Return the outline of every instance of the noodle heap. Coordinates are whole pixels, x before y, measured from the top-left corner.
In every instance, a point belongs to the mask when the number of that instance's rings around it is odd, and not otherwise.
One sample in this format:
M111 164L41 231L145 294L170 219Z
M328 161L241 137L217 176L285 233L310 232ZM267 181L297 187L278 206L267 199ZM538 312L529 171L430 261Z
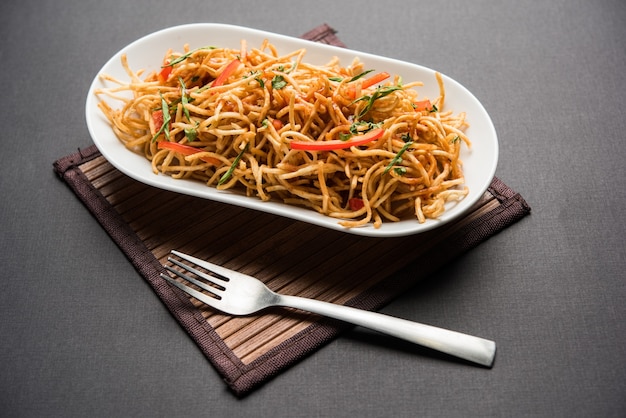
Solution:
M419 98L415 87L421 86L420 81L403 84L399 77L370 73L357 58L347 67L342 67L336 57L321 67L304 62L304 48L282 56L267 40L257 49L249 49L243 40L240 49L206 47L191 50L186 45L183 53L167 51L161 72L152 72L142 79L143 71L130 70L126 56L122 56L122 64L131 81L125 82L103 74L102 78L116 86L95 92L122 101L122 108L114 109L101 99L99 106L110 122L118 138L131 150L144 154L151 162L153 171L182 179L196 179L216 188L240 190L264 200L277 199L286 203L308 207L330 217L338 218L341 225L350 228L372 223L378 228L384 221L396 221L411 216L421 222L442 215L446 201L462 199L467 193L459 156L461 144L471 144L463 131L467 126L464 112L457 115L444 109L445 90L441 76L436 74L441 95L433 100Z

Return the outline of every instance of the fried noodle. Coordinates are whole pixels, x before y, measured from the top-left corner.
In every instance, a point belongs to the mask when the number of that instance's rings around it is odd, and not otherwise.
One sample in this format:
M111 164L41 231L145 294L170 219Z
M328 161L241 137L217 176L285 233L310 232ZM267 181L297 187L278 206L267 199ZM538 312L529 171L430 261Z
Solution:
M101 99L98 106L110 122L115 134L130 150L143 154L151 162L153 171L181 179L195 179L222 190L233 189L265 201L276 199L285 203L307 207L334 218L347 228L372 224L377 228L385 221L397 221L411 216L421 223L444 213L446 202L461 199L468 193L459 156L462 145L471 145L464 131L468 125L464 113L455 114L444 108L445 90L441 74L436 74L440 94L432 100L418 97L419 81L404 83L397 75L370 86L363 64L357 59L344 68L336 57L323 66L304 62L305 48L281 56L267 39L258 49L249 49L243 40L240 49L208 47L191 50L186 45L181 52L167 51L161 71L144 75L144 70L132 71L124 54L121 62L129 78L126 82L102 73L101 78L113 86L97 90L95 94L119 100L122 106L114 108ZM343 148L323 150L307 149L307 143L346 141ZM350 145L351 141L382 129L383 134L364 144ZM305 149L292 149L297 141Z

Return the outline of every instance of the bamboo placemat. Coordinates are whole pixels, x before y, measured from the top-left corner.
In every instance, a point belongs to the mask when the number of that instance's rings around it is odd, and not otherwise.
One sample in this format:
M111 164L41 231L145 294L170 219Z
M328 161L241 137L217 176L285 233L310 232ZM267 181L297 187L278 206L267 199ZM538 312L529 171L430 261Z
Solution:
M343 233L260 212L161 190L140 183L124 175L107 162L94 145L62 158L54 163L55 171L72 189L115 241L219 372L236 395L242 396L337 336L348 325L295 310L275 308L253 316L233 317L219 313L191 299L158 277L172 248L254 276L276 291L372 310L379 309L399 294L455 257L477 245L528 214L531 209L521 196L496 177L480 201L465 217L435 230L418 235L394 238L372 238ZM302 37L342 46L332 28L322 25ZM393 273L412 262L428 266L410 278L394 278Z

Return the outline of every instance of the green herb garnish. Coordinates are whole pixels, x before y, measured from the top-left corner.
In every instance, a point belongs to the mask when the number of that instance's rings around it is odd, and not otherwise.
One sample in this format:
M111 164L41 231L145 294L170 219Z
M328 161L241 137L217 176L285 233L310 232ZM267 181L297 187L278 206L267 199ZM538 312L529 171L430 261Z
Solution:
M181 100L183 111L188 120L191 122L191 119L189 111L187 108L189 101L188 97L186 93L186 87L184 81L181 76L180 78L179 76L179 80L181 87Z
M348 82L352 82L357 80L374 71L373 69L369 69L371 70L367 70L351 78Z
M185 137L186 137L188 142L193 142L197 137L197 130L194 128L186 128L184 129Z
M151 140L153 143L161 133L164 133L167 140L170 141L170 125L171 117L169 111L169 107L166 101L161 93L159 92L161 99L161 109L163 117L163 122L160 128L156 134L155 134Z
M375 101L381 98L385 97L394 92L403 88L399 85L395 86L387 86L377 87L375 91L371 96L365 95L355 100L353 103L360 101L367 101L366 105L360 112L358 116L359 119L369 112L373 106Z
M229 179L239 163L244 153L248 150L249 144L245 144L247 145L242 149L233 162L231 166L227 172L222 175L222 176L218 182L218 186L224 183Z
M263 88L265 87L265 83L263 79L259 76L262 74L260 71L251 71L247 77L251 77L258 82L261 88Z
M354 76L349 80L347 82L349 83L357 80L374 71L372 68L371 70L367 70L361 73ZM339 82L343 81L343 77L329 77L328 79L335 82Z
M364 121L358 121L351 124L349 129L349 133L340 133L338 137L340 141L345 141L349 140L352 136L366 133L374 129L381 127L382 123L376 123Z
M358 121L351 124L349 129L352 134L355 135L360 133L364 133L374 129L379 128L381 127L381 123L376 123L365 121Z
M288 67L283 64L281 64L276 67L276 71L282 72L288 74L295 70L296 69L296 65L292 62L290 62Z
M189 122L193 122L190 116L190 113L187 107L190 101L188 96L186 87L183 79L179 76L179 80L181 87L181 102L183 111ZM197 130L194 128L185 128L184 130L185 136L189 142L193 142L197 137ZM198 122L196 122L196 127L198 126Z
M282 75L275 75L271 83L272 83L272 87L277 90L284 88L287 84L287 82Z
M162 68L175 65L185 60L198 51L203 50L211 49L215 49L215 47L211 46L207 46L203 47L197 48L177 58L162 66Z
M413 144L413 141L410 141L405 143L405 144L396 155L384 170L383 175L389 172L393 167L394 166L398 164L402 161L402 156L407 149ZM398 168L404 169L401 174L405 174L406 170L403 166ZM400 174L398 170L396 168L395 172L399 174Z

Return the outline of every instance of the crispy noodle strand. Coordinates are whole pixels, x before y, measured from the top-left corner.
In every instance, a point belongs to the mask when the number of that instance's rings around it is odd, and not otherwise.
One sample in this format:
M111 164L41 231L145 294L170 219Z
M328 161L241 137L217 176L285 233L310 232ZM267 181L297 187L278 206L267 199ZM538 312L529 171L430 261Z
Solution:
M114 99L122 104L115 109L102 99L98 105L110 122L114 132L127 148L144 155L151 162L153 171L177 178L198 180L218 189L232 189L265 200L276 200L309 208L338 219L341 225L350 228L372 223L378 228L385 221L395 221L412 217L421 223L441 215L447 202L461 199L468 193L459 156L462 145L471 146L464 132L468 125L464 113L455 114L444 107L445 91L441 74L436 74L440 95L433 100L418 97L417 89L422 82L401 83L397 76L373 86L362 86L367 77L351 79L364 72L363 64L356 60L343 68L336 57L321 67L306 63L304 48L281 56L267 40L256 50L243 41L240 49L206 47L191 50L186 45L183 52L166 51L162 72L132 71L124 54L121 62L130 80L122 81L106 75L100 75L110 86L96 91L97 95ZM292 150L291 141L322 141L342 139L351 134L364 132L374 127L385 129L382 137L364 145L329 151ZM158 146L164 140L196 148L196 153L184 153ZM367 100L385 89L394 90L372 101ZM215 83L231 63L231 72ZM165 112L169 115L169 122L163 123Z

